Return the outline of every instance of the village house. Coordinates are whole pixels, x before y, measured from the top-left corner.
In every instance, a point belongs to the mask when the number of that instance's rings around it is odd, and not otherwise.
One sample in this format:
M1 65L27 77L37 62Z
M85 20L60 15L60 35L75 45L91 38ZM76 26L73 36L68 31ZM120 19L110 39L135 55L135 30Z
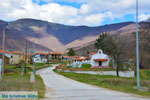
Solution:
M79 58L72 59L72 65L74 69L76 67L81 68L82 64L90 64L92 68L108 68L109 64L109 56L103 53L103 52L100 48L97 53L93 53L95 52L89 54L89 57L85 57L81 56L83 57L77 57Z
M96 54L96 52L92 52L88 54L89 56L90 57L95 54Z
M68 61L82 57L80 56L63 56L63 60L67 60L65 61L69 60Z
M82 64L90 64L90 58L88 57L83 57L82 55L82 57L71 60L73 61L72 64L73 68L77 67L80 68L82 67Z
M48 54L48 59L49 63L51 61L59 61L63 59L63 53L59 52L52 52Z
M90 61L91 66L95 68L108 68L109 64L109 56L103 53L103 52L100 48L97 53L97 54L92 55Z
M14 52L9 52L10 55L11 53L10 57L9 64L19 64L21 60L25 59L24 58L23 53L22 53L18 51L12 51Z
M4 62L5 64L9 64L10 56L9 52L6 51L4 53L2 49L1 51L0 49L0 57L1 61L3 57L3 52L4 54L5 53L4 60L5 58Z
M44 53L37 53L33 56L35 57L33 58L35 63L47 63L48 61L48 54Z

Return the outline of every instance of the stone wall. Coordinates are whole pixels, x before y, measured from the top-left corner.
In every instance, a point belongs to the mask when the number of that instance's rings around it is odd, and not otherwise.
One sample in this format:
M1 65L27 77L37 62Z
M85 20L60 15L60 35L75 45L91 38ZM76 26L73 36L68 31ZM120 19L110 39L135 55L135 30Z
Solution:
M79 73L89 74L96 75L111 75L116 76L116 71L76 71L62 70L65 72ZM119 76L122 77L135 77L134 71L119 71ZM60 69L59 69L59 70L63 71Z

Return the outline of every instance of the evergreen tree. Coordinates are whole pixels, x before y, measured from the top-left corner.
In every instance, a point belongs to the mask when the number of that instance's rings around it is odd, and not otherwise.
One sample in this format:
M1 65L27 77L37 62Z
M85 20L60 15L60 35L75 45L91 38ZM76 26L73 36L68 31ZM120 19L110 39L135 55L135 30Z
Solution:
M74 56L75 54L75 50L74 52L73 48L70 48L68 53L66 53L70 56Z
M111 36L109 36L106 32L102 34L101 34L97 40L96 40L95 44L94 44L97 49L101 49L107 54L112 57L116 64L116 71L118 77L119 75L119 65L121 64L120 59L120 53L119 48L118 48L116 43Z

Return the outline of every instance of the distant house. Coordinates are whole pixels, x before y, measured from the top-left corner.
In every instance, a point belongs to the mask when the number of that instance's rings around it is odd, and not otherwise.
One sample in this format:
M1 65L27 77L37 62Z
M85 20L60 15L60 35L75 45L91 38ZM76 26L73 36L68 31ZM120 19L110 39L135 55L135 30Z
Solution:
M63 53L59 52L52 52L48 54L48 60L51 61L58 60L62 60L63 58Z
M2 51L4 50L0 50L0 58L2 61L3 55L3 53L5 53L4 59L6 60L4 60L5 64L9 64L10 59L10 55L9 52L5 51L5 52Z
M92 67L94 67L99 68L104 67L104 68L109 66L109 56L103 53L103 52L100 48L97 53L97 54L92 55L90 61Z
M18 51L12 51L14 52L9 52L10 56L9 64L19 64L21 60L25 59L23 57L23 53L22 53Z
M88 57L78 57L80 58L72 59L73 62L72 63L73 68L77 67L80 68L82 67L82 64L90 64L90 58Z
M89 58L90 57L95 54L96 54L96 52L92 52L89 54Z
M7 54L6 53L4 57L5 61L4 59L5 64L9 64L10 56ZM0 54L0 59L4 58L3 57L2 58L3 54Z
M63 56L63 60L71 60L76 59L82 57L80 56Z
M47 63L48 59L48 54L44 53L36 53L34 56L34 62L37 63Z

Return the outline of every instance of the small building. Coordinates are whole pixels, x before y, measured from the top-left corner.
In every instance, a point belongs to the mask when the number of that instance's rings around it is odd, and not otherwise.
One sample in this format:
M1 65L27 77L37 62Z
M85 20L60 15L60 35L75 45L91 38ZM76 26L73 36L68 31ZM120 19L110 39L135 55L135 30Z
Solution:
M63 58L63 53L59 52L52 52L48 54L48 60L51 61L58 60L62 60Z
M22 62L23 58L23 53L22 53L18 51L12 51L14 52L9 52L10 55L11 53L10 57L9 64L19 64L21 60Z
M89 57L90 57L95 54L97 53L95 52L91 52L89 55L88 53Z
M4 62L5 64L9 64L10 56L7 54L5 54L4 59L5 59ZM3 54L0 54L0 59L4 58L3 57Z
M70 61L71 60L80 58L82 56L63 56L63 60L69 60Z
M9 52L6 51L4 52L2 51L4 50L0 50L0 58L2 61L3 57L3 53L4 53L5 53L4 60L5 58L4 62L5 64L9 64L10 59L10 55Z
M34 56L34 62L37 63L47 63L48 61L48 54L44 53L36 53Z
M109 64L109 56L103 53L103 52L100 48L97 53L97 54L92 55L90 61L91 66L95 68L108 68Z
M82 57L74 59L71 60L73 61L72 64L73 68L77 67L80 68L82 67L82 64L90 64L90 58L88 57L83 57L82 55Z

